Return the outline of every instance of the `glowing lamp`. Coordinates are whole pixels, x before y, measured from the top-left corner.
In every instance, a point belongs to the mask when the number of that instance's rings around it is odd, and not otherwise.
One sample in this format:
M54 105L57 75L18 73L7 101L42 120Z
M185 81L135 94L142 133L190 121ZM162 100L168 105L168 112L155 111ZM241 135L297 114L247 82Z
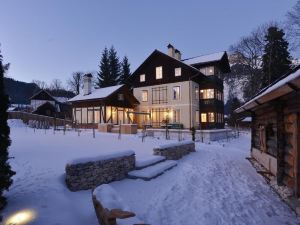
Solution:
M5 220L4 225L25 225L32 221L36 218L36 212L32 210L27 209L25 210L19 211L13 214Z

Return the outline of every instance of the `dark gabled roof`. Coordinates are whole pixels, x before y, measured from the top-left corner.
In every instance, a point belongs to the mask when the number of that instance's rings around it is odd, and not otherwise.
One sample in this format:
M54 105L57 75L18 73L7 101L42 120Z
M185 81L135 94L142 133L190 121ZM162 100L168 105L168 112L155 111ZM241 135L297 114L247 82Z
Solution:
M41 89L43 90L41 90L36 93L31 97L29 98L32 99L33 99L37 96L42 93L44 93L50 97L52 100L53 98L53 101L57 102L57 101L50 93L45 90Z
M133 77L139 69L143 67L154 55L159 54L169 57L172 60L174 60L187 67L188 67L195 72L198 73L202 74L199 70L194 67L172 57L156 49L155 49L138 68L134 71L129 79L132 79Z

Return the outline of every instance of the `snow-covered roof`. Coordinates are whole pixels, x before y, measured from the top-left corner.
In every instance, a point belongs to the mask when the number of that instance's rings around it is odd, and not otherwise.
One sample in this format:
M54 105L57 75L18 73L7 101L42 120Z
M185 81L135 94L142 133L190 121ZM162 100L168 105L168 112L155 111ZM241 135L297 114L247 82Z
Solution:
M222 52L220 52L204 55L199 56L186 59L184 59L181 61L187 64L192 65L202 63L217 61L221 60L225 53L223 50Z
M124 85L115 85L117 86L113 86L102 88L92 90L92 93L85 96L83 92L76 96L68 100L69 102L78 101L88 100L95 99L100 99L108 97L110 95L122 87Z
M294 83L292 84L299 88L300 84L300 67L295 71L284 78L278 81L272 85L268 87L261 93L234 111L238 113L248 110L268 101L269 101L282 96L291 92L295 90L289 85L287 84L292 82ZM280 89L280 90L277 95L275 92ZM297 82L295 79L299 79ZM268 97L268 98L265 97L269 96Z
M251 122L252 121L252 117L246 117L240 121L244 122Z
M58 97L52 96L56 101L61 103L65 103L69 100L68 99L67 97Z

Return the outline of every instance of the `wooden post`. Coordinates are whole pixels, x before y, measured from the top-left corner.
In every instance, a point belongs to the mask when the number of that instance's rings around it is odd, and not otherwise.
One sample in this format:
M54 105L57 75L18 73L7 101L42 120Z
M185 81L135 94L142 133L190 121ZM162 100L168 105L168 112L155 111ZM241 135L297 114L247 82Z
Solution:
M277 118L277 153L278 151L277 158L277 181L278 185L283 185L284 173L284 149L285 144L284 135L284 119L283 104L282 102L278 102L275 107L276 108Z
M256 116L254 112L251 112L251 118L252 116L251 125L251 150L249 151L253 152L252 151L255 146L255 140L254 142L255 134L255 130L256 130L255 128Z

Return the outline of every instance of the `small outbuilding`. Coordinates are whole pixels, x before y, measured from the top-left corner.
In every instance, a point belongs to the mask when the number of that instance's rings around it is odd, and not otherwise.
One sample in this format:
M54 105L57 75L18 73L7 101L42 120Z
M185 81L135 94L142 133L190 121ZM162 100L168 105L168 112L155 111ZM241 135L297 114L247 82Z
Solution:
M135 107L140 103L133 95L129 89L126 85L119 85L96 89L92 89L92 84L91 82L92 76L88 74L84 76L84 85L83 92L68 101L72 104L73 120L77 126L84 128L97 128L99 124L110 124L114 125L125 124L132 124L134 121L134 111Z
M251 143L251 156L255 159L274 175L276 176L278 185L284 185L294 190L295 196L300 197L300 65L295 69L264 89L255 97L234 111L238 114L246 111L251 112L252 118L252 123L251 128L252 132Z

